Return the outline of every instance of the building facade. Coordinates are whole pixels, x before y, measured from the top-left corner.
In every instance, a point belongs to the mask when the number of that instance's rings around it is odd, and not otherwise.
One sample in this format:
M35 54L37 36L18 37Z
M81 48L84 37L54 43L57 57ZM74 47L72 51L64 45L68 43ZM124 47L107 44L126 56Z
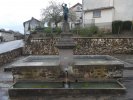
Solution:
M132 14L133 10L132 8L133 6L133 0L82 0L83 6L83 26L95 25L101 28L111 29L112 23L112 21L118 20L127 21L127 20L132 21L133 19L133 12Z
M14 33L15 32L11 31L0 30L0 42L5 42L12 41L16 38L14 38Z
M43 27L43 26L42 22L32 17L31 19L23 23L24 29L24 34L30 34L30 30L31 31L38 27Z
M70 23L69 21L70 25L70 29L81 26L82 24L82 13L83 15L82 10L82 4L78 3L76 4L69 9L70 11L71 12L75 14L76 19L74 21L70 20Z

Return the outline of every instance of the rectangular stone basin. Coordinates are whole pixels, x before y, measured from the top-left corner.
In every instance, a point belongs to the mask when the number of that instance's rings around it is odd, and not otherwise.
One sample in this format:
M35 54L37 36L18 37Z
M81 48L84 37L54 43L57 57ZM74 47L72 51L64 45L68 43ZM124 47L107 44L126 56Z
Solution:
M121 61L113 57L106 55L74 55L73 63L72 64L67 66L68 67L69 75L71 74L75 77L71 77L70 75L69 79L73 80L77 80L81 81L83 80L98 79L116 79L121 78L123 77L123 73L124 65ZM65 77L63 75L66 66L61 66L61 62L62 63L59 56L57 55L51 55L47 56L29 56L21 60L16 63L12 64L11 69L13 69L12 71L15 81L22 80L37 80L39 81L44 80L42 81L51 80L56 81L63 80L61 79ZM63 59L67 59L66 57Z
M124 93L126 88L120 83L117 81L111 80L107 80L109 81L96 81L82 82L78 82L76 83L72 82L71 81L70 86L69 88L65 88L63 87L63 83L61 82L18 82L14 84L12 88L9 89L9 95L10 97L27 96L36 96L53 95L61 95L65 94L69 95L82 94L95 94L99 93L104 94L109 94Z
M73 62L75 66L83 66L81 65L86 66L84 65L91 66L96 66L105 65L105 66L107 65L112 66L116 65L122 67L123 69L124 65L124 64L117 59L113 57L106 55L74 55L74 60ZM13 64L12 66L13 68L26 67L50 67L59 66L60 64L59 56L51 55L49 56L29 56L23 59L18 63Z

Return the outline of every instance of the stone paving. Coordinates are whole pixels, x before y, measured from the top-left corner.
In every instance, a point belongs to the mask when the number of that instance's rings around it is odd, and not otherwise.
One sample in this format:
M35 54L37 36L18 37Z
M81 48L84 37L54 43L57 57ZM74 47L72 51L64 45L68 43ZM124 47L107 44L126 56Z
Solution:
M124 71L124 78L123 83L127 89L126 92L126 94L120 95L121 94L111 95L100 94L92 95L86 95L70 96L50 96L40 97L39 99L36 97L26 98L22 98L18 100L133 100L133 69L132 71L133 67L133 55L116 55L114 56L122 60L123 61L124 61L126 68ZM11 67L9 66L13 63L9 63L11 64L8 64L4 66L0 67L0 100L10 100L8 94L8 87L9 89L12 85L13 84L12 79L12 73L10 72L4 72L4 68L7 67ZM20 57L19 59L18 57L18 60L22 58L24 57ZM15 98L14 100L16 100Z

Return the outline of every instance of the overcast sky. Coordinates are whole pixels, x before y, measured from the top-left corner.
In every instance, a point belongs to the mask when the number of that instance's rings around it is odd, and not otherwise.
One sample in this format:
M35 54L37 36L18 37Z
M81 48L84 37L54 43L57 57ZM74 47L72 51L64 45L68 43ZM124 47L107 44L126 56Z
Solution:
M52 1L50 0L0 0L0 29L12 30L21 32L22 34L23 32L23 22L27 21L28 20L32 18L30 17L35 17L35 18L40 20L41 18L41 9L42 9L48 6L49 5L49 1ZM82 0L52 0L57 2L57 1L62 3L63 2L68 4L68 7L70 7L79 2L80 3L82 3Z

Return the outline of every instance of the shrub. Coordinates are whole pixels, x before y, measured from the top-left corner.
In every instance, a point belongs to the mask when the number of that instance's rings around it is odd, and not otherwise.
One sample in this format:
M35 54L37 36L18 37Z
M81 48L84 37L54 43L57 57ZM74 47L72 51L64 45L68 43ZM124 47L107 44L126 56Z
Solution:
M81 47L78 43L76 46L76 49L80 49Z
M62 32L61 28L56 27L55 29L54 27L52 32L55 33L56 33L56 35L60 34Z
M100 33L99 32L99 30L97 26L93 26L89 27L89 33L94 34Z
M99 33L94 36L101 37L106 37L107 35L111 35L112 33L111 32L107 32L99 31Z
M80 33L79 32L80 28L74 28L69 31L74 34Z
M45 27L44 32L45 34L46 32L46 37L53 37L52 30L52 28L50 27Z
M123 24L123 28L121 29L126 30L130 31L132 28L132 22L130 21L124 21Z
M52 33L52 28L50 27L45 27L44 32L47 33Z
M99 33L94 36L98 36L96 37L102 37L106 35L104 32L99 32Z
M79 31L79 35L82 36L89 36L89 28L87 27L83 28L80 28Z
M46 29L41 27L37 27L36 26L35 31L40 32L42 32Z
M45 28L44 32L45 32L47 37L52 37L58 35L62 32L61 28L55 27L57 28L46 27L48 28Z
M77 28L73 28L75 29L71 30L72 33L77 34L78 32L78 35L87 37L87 36L91 37L93 35L98 33L99 31L98 27L94 26L91 26L91 27Z
M112 22L112 33L115 34L119 34L121 32L122 28L122 23L124 22L120 21L116 21Z

